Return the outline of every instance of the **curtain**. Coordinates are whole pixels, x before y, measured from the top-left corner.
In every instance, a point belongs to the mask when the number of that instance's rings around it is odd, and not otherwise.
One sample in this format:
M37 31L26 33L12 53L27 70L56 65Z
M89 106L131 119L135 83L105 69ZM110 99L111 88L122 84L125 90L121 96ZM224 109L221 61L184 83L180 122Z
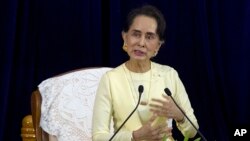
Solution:
M31 93L41 81L58 74L78 68L100 66L115 67L127 60L127 55L122 49L123 42L121 36L122 25L125 21L127 13L132 9L143 4L153 4L163 12L167 22L166 41L153 61L174 67L178 72L180 77L184 84L200 126L200 130L208 140L233 140L233 133L236 128L244 128L249 127L250 113L248 109L250 106L248 101L250 90L249 85L250 59L249 55L250 37L250 1L244 0L240 1L226 0L195 0L191 1L181 0L140 0L136 1L128 0L73 0L56 0L52 1L28 0L2 0L0 4L0 44L1 68L0 91L1 95L0 102L0 140L21 140L20 131L22 118L31 113L30 100ZM178 140L184 139L175 128L174 134Z

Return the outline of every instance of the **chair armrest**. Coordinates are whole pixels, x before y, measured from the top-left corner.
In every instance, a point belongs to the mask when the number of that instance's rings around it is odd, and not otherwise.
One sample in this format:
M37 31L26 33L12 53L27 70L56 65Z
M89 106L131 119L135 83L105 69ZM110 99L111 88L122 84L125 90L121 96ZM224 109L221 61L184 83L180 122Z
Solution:
M35 133L37 141L49 141L49 136L47 132L46 134L45 130L44 132L40 126L41 109L41 104L42 100L41 95L38 89L32 92L31 101L31 106L32 116L33 124L35 131Z
M21 132L22 141L36 141L35 132L35 131L33 127L32 116L30 115L28 115L24 117L22 121L22 125Z

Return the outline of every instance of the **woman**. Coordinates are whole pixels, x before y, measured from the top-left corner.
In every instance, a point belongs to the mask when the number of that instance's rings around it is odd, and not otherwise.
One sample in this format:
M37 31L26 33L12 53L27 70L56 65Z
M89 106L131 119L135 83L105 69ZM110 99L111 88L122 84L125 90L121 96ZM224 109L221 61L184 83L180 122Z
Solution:
M177 102L198 128L198 124L186 92L184 87L176 71L172 68L168 66L159 64L151 61L151 58L156 56L161 46L164 42L165 22L163 15L159 10L152 6L146 5L130 12L127 18L127 23L122 32L122 36L124 43L123 49L128 53L129 60L105 74L101 79L97 93L95 102L93 118L93 141L107 141L112 137L113 133L110 133L110 128L109 126L112 118L114 122L114 129L117 130L136 106L139 98L138 90L138 86L142 85L144 89L139 107L113 139L114 140L129 141L133 140L137 141L144 140L161 140L166 137L170 140L172 135L171 130L171 119L173 119L177 122L177 126L184 136L195 137L196 131L172 101L171 98L164 93L164 89L168 87L172 93L172 95Z

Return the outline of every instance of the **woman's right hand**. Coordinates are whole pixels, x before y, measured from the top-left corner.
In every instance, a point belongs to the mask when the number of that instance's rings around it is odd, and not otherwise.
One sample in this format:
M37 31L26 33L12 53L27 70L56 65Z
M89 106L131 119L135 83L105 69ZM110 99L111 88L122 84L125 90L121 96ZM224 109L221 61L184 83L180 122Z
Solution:
M172 135L172 128L167 127L167 124L160 125L155 127L152 126L153 121L157 118L157 115L153 115L147 123L142 126L142 127L135 131L133 131L133 137L135 141L145 140L156 141L161 141L165 135L169 136Z

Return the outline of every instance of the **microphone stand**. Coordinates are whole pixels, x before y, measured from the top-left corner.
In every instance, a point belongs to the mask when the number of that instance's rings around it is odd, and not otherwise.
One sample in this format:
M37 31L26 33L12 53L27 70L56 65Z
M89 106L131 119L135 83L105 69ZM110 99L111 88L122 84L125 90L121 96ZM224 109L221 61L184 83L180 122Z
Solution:
M204 141L208 141L207 140L204 136L199 130L188 117L182 109L177 103L172 96L172 95L169 89L167 88L164 89L164 90L167 95L171 97L171 98L175 104L180 110L182 113L195 129L202 138Z
M143 87L141 84L138 89L139 93L139 99L137 104L135 108L134 109L126 119L116 131L113 135L109 140L109 141L113 141L112 140L115 136L120 130L132 115L136 110L139 105L141 97L143 91Z

